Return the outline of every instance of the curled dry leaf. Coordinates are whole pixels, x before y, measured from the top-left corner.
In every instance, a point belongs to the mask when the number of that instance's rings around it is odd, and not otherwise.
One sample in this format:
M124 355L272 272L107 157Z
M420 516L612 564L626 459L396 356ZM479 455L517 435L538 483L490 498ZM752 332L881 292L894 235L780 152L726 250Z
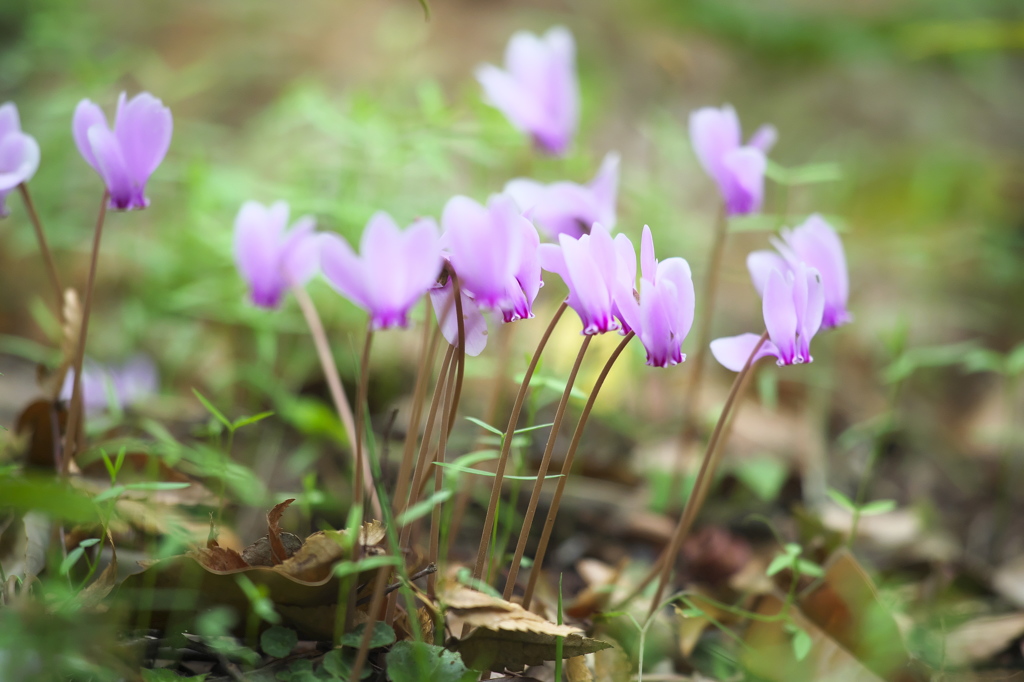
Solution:
M478 628L467 637L459 641L456 647L466 664L473 669L498 671L507 670L520 670L529 665L538 665L556 658L557 636L545 633L526 631L495 630L487 628ZM578 634L564 636L562 643L562 655L566 658L573 658L610 648L610 644Z
M295 501L293 497L274 506L267 515L269 545L270 545L272 565L276 565L281 563L291 555L285 547L281 539L280 519L285 510Z

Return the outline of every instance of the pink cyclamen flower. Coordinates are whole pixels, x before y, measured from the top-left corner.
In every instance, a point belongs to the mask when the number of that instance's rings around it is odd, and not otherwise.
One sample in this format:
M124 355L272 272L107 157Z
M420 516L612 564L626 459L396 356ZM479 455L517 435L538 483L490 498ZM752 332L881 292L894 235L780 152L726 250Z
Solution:
M437 286L430 291L432 306L439 326L445 339L456 348L459 344L458 310L455 304L453 281L449 278L443 286ZM479 355L486 346L488 334L487 320L476 302L465 290L461 289L461 301L466 355L474 357Z
M88 361L83 369L81 384L83 407L86 414L100 413L112 404L122 410L143 400L158 391L159 381L157 368L148 356L140 354L133 357L123 364L107 366ZM71 369L66 375L60 396L64 400L71 400L75 370Z
M478 67L476 77L484 89L487 102L501 111L515 128L530 134L536 147L556 155L565 153L577 129L579 113L579 92L575 67L575 44L571 33L563 27L553 27L542 37L523 31L515 33L510 40L506 49L504 70L489 64Z
M566 301L579 315L583 324L582 334L595 334L618 330L626 334L623 317L616 302L616 292L624 288L633 289L636 275L636 263L635 250L627 237L619 233L614 240L608 230L599 223L595 223L590 233L575 239L565 234L559 235L559 245L545 244L540 246L540 258L543 269L553 272L562 278L569 290Z
M695 295L690 268L686 260L676 257L658 261L654 254L654 246L649 226L644 225L641 245L641 272L639 300L635 298L635 290L620 283L617 292L617 303L623 318L630 329L636 333L647 352L646 365L658 367L671 366L686 360L680 349L694 321Z
M505 322L533 317L532 305L542 285L540 262L538 256L539 236L533 224L521 215L513 199L505 194L492 195L485 206L465 196L455 196L448 201L442 212L443 246L449 254L451 266L459 278L461 286L480 308L501 310Z
M80 154L101 176L110 195L109 208L120 210L142 209L149 205L145 190L148 179L162 161L169 147L173 126L171 112L160 100L145 91L128 100L122 91L118 101L113 130L109 126L101 109L88 99L80 101L75 111L73 121L73 135Z
M747 262L755 288L762 294L770 272L774 269L784 272L795 271L801 261L820 272L824 293L824 310L822 326L825 330L851 322L852 316L847 309L849 290L849 280L845 252L841 241L835 229L818 214L814 214L796 228L782 230L780 239L771 239L778 252L759 251L749 254Z
M259 307L277 308L287 288L293 285L303 286L316 274L319 266L319 240L315 232L315 220L309 215L299 219L288 229L289 208L287 202L279 201L268 207L253 201L248 201L241 207L235 221L234 234L234 254L237 267L249 285L251 301Z
M773 126L763 126L754 134L746 145L742 145L740 124L735 110L727 104L720 109L708 107L697 110L691 114L689 123L691 142L702 167L718 184L728 215L741 215L760 211L763 203L766 154L774 144L777 136Z
M506 184L504 191L514 198L526 217L533 221L548 237L556 240L561 233L576 238L588 233L595 222L600 223L610 230L615 228L616 220L616 200L619 181L619 155L610 152L605 158L596 176L586 186L570 182L559 182L547 185L525 178L515 179Z
M38 168L40 157L39 147L34 138L21 131L19 115L16 106L10 102L0 105L0 219L8 214L6 206L6 197L14 188L30 179Z
M407 230L402 230L390 215L379 211L370 218L362 235L358 256L340 236L330 234L322 236L321 266L328 281L337 291L370 314L372 328L377 330L408 326L408 311L435 285L442 266L438 229L435 220L427 218L416 220Z
M763 300L763 315L769 338L763 344L754 357L753 362L767 356L775 357L779 366L812 362L809 344L821 325L824 308L824 292L821 278L818 271L801 262L795 269L784 271L774 269L770 272L764 287ZM748 333L737 336L717 339L711 343L712 353L721 364L732 371L741 371L759 339L759 335Z

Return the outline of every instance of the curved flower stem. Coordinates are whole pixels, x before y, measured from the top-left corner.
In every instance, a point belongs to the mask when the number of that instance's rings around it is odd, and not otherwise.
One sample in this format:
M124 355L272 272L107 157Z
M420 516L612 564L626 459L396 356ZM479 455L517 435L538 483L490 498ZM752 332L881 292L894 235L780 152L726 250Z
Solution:
M64 290L61 284L52 254L47 241L40 219L30 195L27 183L22 182L18 187L20 193L36 235L56 299L57 320L63 320Z
M710 254L708 260L702 288L702 298L696 306L699 317L696 325L697 335L697 345L691 361L691 373L684 401L684 410L672 480L669 490L669 499L675 499L681 491L684 463L688 445L695 438L699 411L698 402L702 388L707 352L710 342L712 316L721 266L727 234L728 222L724 203L717 214Z
M669 581L676 557L684 540L708 494L718 462L719 445L734 405L748 383L757 353L768 337L768 333L764 331L741 370L736 377L709 442L691 494L688 499L669 545L663 552L660 561L660 579L652 603L648 618L656 611Z
M563 302L553 316L534 352L525 374L515 401L502 442L502 447L497 464L491 493L473 573L473 577L478 580L482 578L490 547L491 534L493 529L498 501L500 497L504 473L511 447L514 433L529 387L534 372L542 352L552 333L556 324L567 308L567 303Z
M440 546L440 532L442 504L435 504L431 511L430 534L429 540L428 559L429 564L437 565ZM440 493L443 485L443 468L436 463L444 461L448 436L451 429L441 429L439 433L439 442L435 451L434 466L434 493ZM451 413L454 409L454 400L458 391L457 382L458 368L455 373L449 372L444 393L445 413ZM436 583L436 574L429 574L427 581L428 594L434 594ZM460 358L456 357L455 362L459 362Z
M356 434L353 483L353 505L363 505L363 488L362 481L364 474L370 468L363 463L366 456L363 446L363 440L364 418L368 393L369 369L369 361L373 338L372 322L368 321L365 341L360 366L360 381L358 386L355 425ZM374 490L371 481L370 491Z
M82 312L82 319L74 362L74 375L71 402L69 410L65 443L60 472L67 475L71 461L75 457L82 438L81 434L83 408L81 378L94 287L98 263L98 258L109 197L108 191L104 190L95 227L89 270Z
M439 326L434 326L432 334L431 326L425 322L420 357L409 420L406 430L402 459L398 475L395 493L392 506L394 515L401 513L407 506L407 497L409 493L414 455L430 372L434 364L441 334ZM430 311L429 295L427 296L427 315Z
M309 328L330 393L340 420L345 430L349 442L353 447L357 440L355 422L351 409L341 383L340 377L324 327L313 302L305 288L294 284L291 288ZM372 506L377 517L381 516L380 502L373 482L371 469L363 464L363 485L369 492Z
M585 335L573 367L566 381L566 385L556 410L548 440L538 470L536 479L526 513L502 597L507 600L511 598L538 504L542 488L549 466L554 447L575 380L593 335Z
M609 357L597 379L582 412L565 457L560 476L548 513L540 541L534 559L523 600L523 608L529 608L550 539L556 517L567 479L571 471L575 454L581 440L582 434L598 395L614 363L634 336L634 332L629 332L622 340Z
M441 394L446 383L454 353L454 347L449 345L441 364L424 428L424 434L420 446L417 462L410 479L414 479L416 473L425 468L429 443L436 420L438 407L441 400ZM399 540L398 547L403 548L408 546L414 523L409 523L402 526ZM396 604L395 596L393 594L389 599L384 621L390 625L393 621ZM403 509L408 509L418 500L418 488L412 488L410 492L410 498Z

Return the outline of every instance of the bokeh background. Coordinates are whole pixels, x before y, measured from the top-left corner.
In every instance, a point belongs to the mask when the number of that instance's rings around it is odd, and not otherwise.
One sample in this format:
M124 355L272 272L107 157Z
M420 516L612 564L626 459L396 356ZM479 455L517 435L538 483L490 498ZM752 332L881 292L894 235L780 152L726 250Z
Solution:
M659 254L686 256L700 281L718 199L687 142L687 114L698 107L733 103L747 132L768 121L780 130L764 216L734 222L714 324L717 336L758 329L760 305L746 275L744 255L766 245L771 230L820 211L842 230L851 267L853 324L817 340L813 367L762 370L755 393L736 424L733 455L761 462L753 478L797 479L804 497L822 497L823 482L851 493L871 448L849 428L896 414L871 494L935 512L961 547L992 538L992 501L1019 446L1016 381L963 363L973 349L1011 350L1024 333L1024 6L1016 0L833 0L432 1L427 14L415 0L273 2L262 0L131 2L100 0L5 0L0 6L0 100L17 102L24 129L39 140L43 161L31 186L66 284L82 289L101 182L75 151L69 125L76 102L89 97L111 112L119 92L149 90L171 107L176 125L171 151L149 184L150 210L108 216L88 356L115 363L141 351L153 357L161 373L161 395L144 409L159 419L201 421L204 413L189 390L197 387L233 416L273 409L278 417L236 448L236 456L255 471L255 487L335 490L323 458L342 476L335 423L302 318L292 301L273 314L250 307L231 255L232 221L243 200L289 201L294 215L314 214L320 227L356 239L371 213L386 209L404 224L420 215L437 215L453 193L483 199L513 177L586 182L609 150L622 153L618 228L636 238L645 222L653 227ZM559 23L576 36L583 98L581 131L571 155L559 160L540 157L482 98L472 70L482 62L500 63L508 37L519 28L540 32ZM37 393L36 363L54 363L56 326L41 260L22 205L11 196L12 214L0 226L0 423L10 427L21 407ZM600 440L613 481L640 487L638 506L655 505L657 496L638 474L668 470L672 458L660 444L677 430L687 369L648 370L636 343L599 401L599 425L622 438ZM550 277L537 320L492 335L489 350L471 365L465 413L484 417L496 384L506 395L563 289ZM415 331L379 337L373 363L373 413L382 415L410 391L419 336ZM319 281L311 285L348 384L353 385L365 316ZM563 377L579 342L574 325L564 324L541 374ZM732 376L714 367L705 401L712 420ZM1024 538L1012 536L991 550L994 563L1020 553ZM893 377L908 377L894 397Z

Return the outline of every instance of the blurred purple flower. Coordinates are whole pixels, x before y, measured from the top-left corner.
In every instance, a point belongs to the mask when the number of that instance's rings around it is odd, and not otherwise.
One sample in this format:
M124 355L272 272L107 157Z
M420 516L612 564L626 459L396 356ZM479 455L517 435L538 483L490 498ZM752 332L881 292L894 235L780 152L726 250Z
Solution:
M113 404L122 410L141 401L158 391L159 379L156 366L148 356L140 354L130 358L125 364L106 366L90 361L83 367L81 386L84 411L88 414L97 414ZM70 400L72 393L74 377L74 370L70 369L66 375L60 396L64 400Z
M532 306L541 286L541 267L538 255L539 236L533 224L521 215L513 199L504 193L490 196L486 207L465 196L456 196L450 199L444 208L441 219L444 232L441 243L450 255L451 266L459 278L461 286L480 308L501 310L505 322L533 318Z
M627 237L621 233L613 240L608 230L599 223L595 223L590 233L575 239L565 234L559 235L559 245L545 244L540 246L540 260L543 268L560 276L570 291L565 302L579 314L583 325L583 334L594 334L617 330L628 331L616 301L616 291L627 288L632 292L636 275L636 261L635 250Z
M346 241L333 233L322 236L321 266L328 281L337 291L370 314L372 328L376 330L408 326L407 315L416 302L435 285L442 266L437 224L432 218L419 219L403 232L389 214L377 211L370 219L362 235L359 255L355 254Z
M795 270L801 261L820 272L824 293L824 310L822 326L825 330L851 322L852 316L847 309L849 282L845 253L841 240L833 227L817 214L813 214L797 228L781 230L781 239L771 240L778 251L755 251L748 256L747 263L755 288L762 294L770 272L775 268L783 272Z
M267 308L277 308L285 291L291 285L302 286L317 273L320 258L318 237L315 233L315 220L308 215L298 219L288 231L289 204L280 200L269 207L249 200L241 208L235 220L234 235L234 254L237 267L249 285L251 301L256 305Z
M444 337L452 345L458 348L458 320L452 280L448 279L443 286L436 287L429 292L436 319ZM478 356L485 348L488 334L487 323L483 313L471 296L462 288L461 293L465 342L465 353L470 356Z
M0 106L0 219L8 214L6 206L6 195L19 185L29 180L36 172L40 159L40 150L35 139L21 131L18 111L14 103L9 102Z
M503 113L514 127L531 135L535 146L555 155L564 154L571 142L578 124L579 96L575 64L575 44L571 33L563 27L552 27L542 38L525 31L514 33L506 49L504 70L489 64L482 65L476 69L476 76L485 91L485 100Z
M718 184L728 215L737 215L754 213L760 210L763 202L764 178L767 160L765 155L775 143L777 134L773 126L762 126L751 138L746 146L742 145L740 124L735 110L727 104L720 109L708 107L697 110L691 114L689 123L691 142L702 167Z
M780 366L813 361L809 347L810 341L821 326L824 304L824 294L822 280L818 271L801 262L794 269L783 271L774 268L768 275L763 292L763 314L769 338L763 344L754 357L754 362L763 357L774 356ZM748 333L737 336L717 339L711 343L712 353L721 364L732 371L741 371L759 339L759 335Z
M122 92L118 101L113 130L108 125L102 110L88 99L80 101L75 111L73 121L73 135L80 154L101 176L110 195L109 208L120 210L142 209L150 204L145 192L146 183L163 159L169 147L173 125L171 111L148 92L141 93L126 101L126 94Z
M685 356L681 351L681 346L691 328L694 318L695 296L690 269L686 260L676 257L659 261L655 258L653 240L649 226L644 225L641 246L641 272L639 300L634 297L636 293L631 283L628 287L620 281L616 296L617 304L628 327L635 332L647 351L647 366L666 367L685 361Z
M513 180L506 184L504 191L514 198L526 217L533 221L549 238L556 239L562 234L577 238L589 232L593 223L597 222L612 230L616 223L616 199L619 181L619 156L615 153L608 153L596 175L587 186L569 182L559 182L546 185L530 179L521 178Z

